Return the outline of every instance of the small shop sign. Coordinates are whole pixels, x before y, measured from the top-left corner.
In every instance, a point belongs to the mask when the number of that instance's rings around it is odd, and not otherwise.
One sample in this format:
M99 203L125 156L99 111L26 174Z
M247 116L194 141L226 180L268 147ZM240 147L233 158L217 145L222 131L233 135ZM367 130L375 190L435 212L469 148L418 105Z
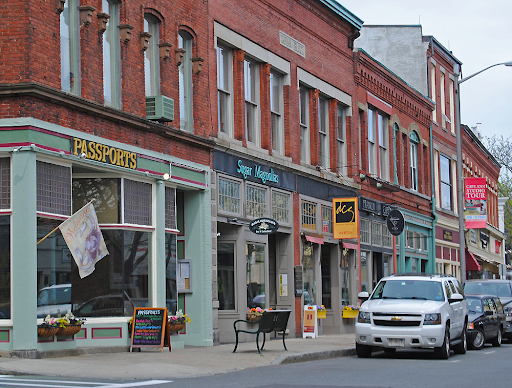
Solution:
M252 233L264 235L271 234L277 231L279 227L278 222L272 219L268 218L261 218L253 220L249 225L249 228Z
M71 153L76 156L83 155L84 159L94 160L98 162L105 163L112 165L128 168L132 170L137 170L137 153L124 150L114 147L110 147L104 144L77 138L73 138Z
M386 223L389 231L393 236L397 236L401 234L403 232L405 224L404 216L403 215L398 209L393 209L395 210L390 211L389 215L388 215Z

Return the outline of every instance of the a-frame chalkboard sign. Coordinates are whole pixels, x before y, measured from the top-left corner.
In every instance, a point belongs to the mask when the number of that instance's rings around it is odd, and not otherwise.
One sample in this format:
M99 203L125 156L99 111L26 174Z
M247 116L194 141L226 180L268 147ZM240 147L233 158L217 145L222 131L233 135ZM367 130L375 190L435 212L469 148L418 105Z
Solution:
M170 335L166 333L167 321L167 308L134 308L134 311L132 327L130 353L132 348L155 347L160 347L162 352L164 345L164 339Z

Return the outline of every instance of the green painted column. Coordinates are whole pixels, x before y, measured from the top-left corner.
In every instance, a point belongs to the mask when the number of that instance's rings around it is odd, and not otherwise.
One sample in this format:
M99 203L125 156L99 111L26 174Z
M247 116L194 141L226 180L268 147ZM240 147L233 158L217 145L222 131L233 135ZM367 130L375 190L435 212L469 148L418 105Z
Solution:
M13 350L37 350L37 229L36 152L21 149L17 154L12 154L12 237L12 266L11 270L12 284L12 311L13 325L12 338Z
M164 182L159 180L156 184L155 201L156 212L155 221L155 228L154 235L152 239L153 245L151 250L152 258L150 266L149 287L150 304L154 307L166 307L166 279L165 256L165 188Z

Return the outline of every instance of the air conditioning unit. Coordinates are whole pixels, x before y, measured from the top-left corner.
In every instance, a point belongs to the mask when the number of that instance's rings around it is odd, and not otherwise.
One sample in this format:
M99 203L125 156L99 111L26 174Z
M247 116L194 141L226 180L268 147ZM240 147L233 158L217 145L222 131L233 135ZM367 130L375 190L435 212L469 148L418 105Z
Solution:
M156 96L146 96L146 118L150 120L155 120L164 122L173 121L174 119L174 100L165 96L160 95Z

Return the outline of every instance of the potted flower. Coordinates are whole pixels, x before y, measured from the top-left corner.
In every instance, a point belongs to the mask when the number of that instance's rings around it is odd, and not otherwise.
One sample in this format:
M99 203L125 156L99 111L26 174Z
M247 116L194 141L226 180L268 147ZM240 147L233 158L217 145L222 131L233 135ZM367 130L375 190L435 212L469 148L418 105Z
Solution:
M81 325L85 322L85 318L76 318L69 309L64 317L60 317L56 319L60 327L60 331L59 331L58 335L63 336L71 336L77 334L81 329Z
M342 315L343 318L356 318L358 314L359 310L359 308L358 306L350 305L346 305L348 306L343 306L343 310Z
M171 332L177 332L182 330L185 328L185 324L191 322L191 320L188 316L188 314L183 314L183 313L181 309L177 311L175 315L173 315L169 316L168 321L167 329Z
M273 308L262 309L259 307L254 307L256 308L252 308L248 309L246 316L246 320L249 321L254 322L258 322L261 317L265 312L266 311L271 311L272 309Z
M38 336L41 337L51 337L57 334L60 330L60 326L56 319L51 317L48 315L38 327Z
M317 318L320 319L325 319L326 317L326 309L324 305L317 305Z

